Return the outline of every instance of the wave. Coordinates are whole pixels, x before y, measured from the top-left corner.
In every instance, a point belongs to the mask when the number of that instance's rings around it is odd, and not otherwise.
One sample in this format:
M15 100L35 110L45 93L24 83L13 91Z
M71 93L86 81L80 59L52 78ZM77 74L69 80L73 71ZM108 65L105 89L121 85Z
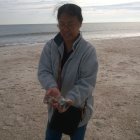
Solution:
M57 26L53 25L29 25L11 26L13 25L4 26L0 25L0 47L8 46L23 45L29 44L44 43L53 38L57 33L58 32L55 27ZM84 24L82 29L81 30L83 37L89 40L90 39L101 39L99 40L111 38L116 38L133 37L140 36L140 24L139 22L137 23L93 23Z
M30 43L32 42L28 43L30 42L26 43L10 43L4 44L0 44L0 47L6 47L19 46L20 45L21 46L25 45L23 46L31 45L44 44L46 43L42 41L40 42L34 42Z
M99 40L114 39L121 38L136 37L140 37L140 33L126 33L120 34L122 33L116 34L95 34L91 33L90 35L90 33L86 34L87 33L83 34L83 37L87 40L91 40L91 39L95 40ZM35 40L37 39L33 40L31 39L30 41L25 39L26 40L22 40L18 42L13 41L11 42L6 42L0 43L0 47L10 47L20 45L20 46L24 45L26 46L30 45L43 44L41 45L45 44L48 39L49 41L48 37L47 40L42 40L44 39L39 40Z
M58 32L38 32L34 33L24 33L10 34L0 35L0 37L13 37L26 36L32 36L43 35L47 35L56 34Z

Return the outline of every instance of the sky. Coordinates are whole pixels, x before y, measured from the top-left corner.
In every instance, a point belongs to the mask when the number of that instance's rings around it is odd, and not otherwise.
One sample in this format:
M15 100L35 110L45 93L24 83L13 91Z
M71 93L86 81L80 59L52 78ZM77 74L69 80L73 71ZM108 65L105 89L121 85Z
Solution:
M57 12L57 8L61 5L65 3L73 3L77 4L82 8L82 12L85 24L86 23L91 22L95 23L96 22L140 22L140 0L0 0L0 25L13 24L44 24L57 23L56 16Z

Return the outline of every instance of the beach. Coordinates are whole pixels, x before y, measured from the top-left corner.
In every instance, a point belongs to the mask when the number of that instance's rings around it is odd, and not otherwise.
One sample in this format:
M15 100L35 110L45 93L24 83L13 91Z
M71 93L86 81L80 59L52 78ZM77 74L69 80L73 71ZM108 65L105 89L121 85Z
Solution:
M97 80L96 88L94 92L94 113L87 127L86 136L86 140L140 140L140 37L130 37L126 38L119 38L100 40L88 40L95 46L99 62L99 70ZM4 47L0 47L0 115L0 140L43 140L45 135L45 130L47 123L47 105L43 104L43 99L45 91L41 87L39 82L37 78L37 71L39 58L43 47L44 43L37 44L21 45ZM63 136L63 140L68 140L67 136Z

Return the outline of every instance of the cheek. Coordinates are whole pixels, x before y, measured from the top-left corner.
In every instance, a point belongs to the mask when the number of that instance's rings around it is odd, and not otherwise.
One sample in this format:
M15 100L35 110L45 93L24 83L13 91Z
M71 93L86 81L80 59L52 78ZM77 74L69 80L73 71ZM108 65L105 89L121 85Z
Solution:
M74 30L72 34L73 36L77 36L79 34L79 30Z

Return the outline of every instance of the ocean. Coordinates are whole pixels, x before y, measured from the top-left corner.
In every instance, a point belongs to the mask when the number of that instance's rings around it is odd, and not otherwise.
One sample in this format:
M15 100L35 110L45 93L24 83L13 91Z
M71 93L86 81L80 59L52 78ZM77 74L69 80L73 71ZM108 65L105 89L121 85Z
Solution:
M48 40L52 38L57 34L58 30L57 25L55 24L28 24L24 25L0 25L0 47L9 46L19 45L28 44L44 43L48 41ZM103 39L118 38L129 37L140 36L140 22L116 22L112 23L83 23L81 30L81 32L84 38L88 40L89 39Z

